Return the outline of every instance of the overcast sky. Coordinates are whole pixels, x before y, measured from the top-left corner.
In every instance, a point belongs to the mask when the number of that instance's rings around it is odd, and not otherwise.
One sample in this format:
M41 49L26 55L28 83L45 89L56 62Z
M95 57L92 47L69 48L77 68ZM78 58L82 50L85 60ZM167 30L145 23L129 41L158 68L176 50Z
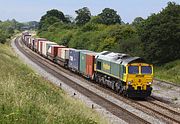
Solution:
M42 15L46 13L47 10L53 9L57 9L61 11L66 15L70 15L74 17L76 16L75 11L76 10L85 6L89 8L92 14L92 15L96 15L100 13L105 8L111 8L116 10L121 17L124 22L131 22L133 21L135 17L139 17L140 16L144 18L146 18L153 13L156 13L162 10L162 8L166 7L169 0L0 0L0 20L5 20L14 18L18 21L23 22L35 20L33 21L39 21ZM175 2L179 4L180 4L180 0L172 0Z

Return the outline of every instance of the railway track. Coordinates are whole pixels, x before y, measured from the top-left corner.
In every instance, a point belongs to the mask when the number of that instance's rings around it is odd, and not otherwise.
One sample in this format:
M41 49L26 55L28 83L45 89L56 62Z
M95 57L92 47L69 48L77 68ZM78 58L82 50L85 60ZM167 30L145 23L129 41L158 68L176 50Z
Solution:
M155 99L152 97L150 97L144 100L134 100L122 97L123 96L120 96L113 92L109 91L109 89L107 88L105 89L101 87L95 87L97 88L104 92L105 92L109 94L115 98L119 100L124 102L125 103L130 105L137 109L138 109L148 114L164 121L164 122L171 123L175 123L180 124L180 111L177 110L166 104L165 103Z
M163 103L150 97L145 101L136 101L124 98L114 93L108 89L104 89L104 88L98 86L91 83L91 85L92 85L98 89L111 95L119 100L124 102L142 111L142 110L148 114L150 114L156 117L166 121L166 122L171 123L180 123L180 118L179 120L180 114L180 112L173 109L168 106L167 106ZM111 104L111 107L109 108L113 108L110 112L126 121L126 122L130 123L134 123L135 121L129 121L129 117L132 116L136 118L136 119L135 120L141 120L141 124L142 123L149 123L148 121L142 120L137 116L138 117L133 116L135 115L129 112L130 111L126 112L125 111L126 115L125 115L124 114L124 109L120 108L119 110L119 106L115 105L115 106L109 101L106 100L106 104ZM33 59L37 59L40 64L44 64L44 66L48 66L46 65L48 64L52 66L57 67L62 71L71 75L72 76L76 75L74 74L70 74L69 71L66 70L54 64L43 58L42 57L40 61L39 58L34 56L35 58ZM25 55L30 57L31 58L33 58L31 54L30 53L27 55L27 51L23 50L25 51L21 50ZM83 92L80 92L83 94L90 98L90 95L85 93L85 95L84 92L86 90L83 90ZM41 63L42 59L46 61L47 63ZM97 98L92 98L95 100L92 101L97 102L97 100L96 99L100 99L96 97ZM16 40L16 45L18 48L17 38ZM85 80L82 80L87 82L85 83L90 83L89 81ZM108 105L104 105L103 107L108 107ZM123 111L121 113L117 112L117 110L119 111ZM128 114L129 115L128 118L123 118L126 116L127 117ZM18 49L22 49L20 47L20 45ZM68 85L72 87L72 84ZM54 70L55 69L51 70L53 72ZM76 89L76 86L73 88ZM124 115L124 116L123 117L121 116ZM61 77L60 79L62 80ZM102 106L101 103L100 105ZM51 68L50 66L49 68ZM65 76L64 78L66 78ZM117 107L118 109L116 109ZM133 120L135 119L131 119ZM113 106L115 107L112 107Z
M21 47L18 42L19 38L18 36L15 40L15 44L18 49L31 60L48 72L55 76L57 78L64 82L69 86L81 93L89 98L94 102L99 105L105 108L110 112L116 116L120 118L128 123L132 123L132 124L136 123L141 124L147 124L151 123L134 114L130 112L125 109L124 109L101 96L91 91L87 88L85 88L78 84L74 81L65 76L58 72L60 71L57 67L56 65L51 62L47 60L43 59L38 55L33 54L27 49Z
M115 98L134 107L135 108L140 110L148 114L164 121L168 123L175 123L179 124L180 122L180 110L179 112L176 108L172 108L172 107L166 104L165 103L155 99L152 97L150 97L144 100L137 100L136 98L136 100L125 98L111 91L110 92L108 88L104 89L103 87L99 87L97 86L96 88L102 91L107 93L108 94L109 94Z
M155 115L160 117L160 118L162 117L168 121L170 123L180 123L180 113L178 111L174 110L171 108L164 106L163 103L158 102L160 101L154 100L148 100L150 99L143 101L133 101L136 103L140 105L140 106L145 108L149 110L155 114Z

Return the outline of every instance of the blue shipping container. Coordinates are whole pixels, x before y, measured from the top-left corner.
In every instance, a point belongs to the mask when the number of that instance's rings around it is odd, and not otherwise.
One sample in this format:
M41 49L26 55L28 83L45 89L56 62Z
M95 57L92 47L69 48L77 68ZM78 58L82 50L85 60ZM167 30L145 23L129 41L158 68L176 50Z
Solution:
M69 68L70 68L75 71L80 72L79 69L80 71L80 51L86 51L84 50L70 49L69 52L69 65L68 63Z
M80 60L79 59L80 55L80 51L75 49L70 49L69 52L69 65L68 63L69 67L70 68L76 71L79 71L79 66Z

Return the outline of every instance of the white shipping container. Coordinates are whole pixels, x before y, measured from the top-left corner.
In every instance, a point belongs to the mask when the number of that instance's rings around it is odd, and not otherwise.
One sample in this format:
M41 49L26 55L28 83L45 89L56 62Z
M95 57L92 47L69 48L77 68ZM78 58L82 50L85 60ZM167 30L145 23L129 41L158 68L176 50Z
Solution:
M43 42L42 49L42 54L45 56L47 56L47 52L50 46L53 45L57 45L57 43L49 41L45 41L47 42Z
M62 48L61 51L61 58L64 59L69 59L69 49L71 48Z

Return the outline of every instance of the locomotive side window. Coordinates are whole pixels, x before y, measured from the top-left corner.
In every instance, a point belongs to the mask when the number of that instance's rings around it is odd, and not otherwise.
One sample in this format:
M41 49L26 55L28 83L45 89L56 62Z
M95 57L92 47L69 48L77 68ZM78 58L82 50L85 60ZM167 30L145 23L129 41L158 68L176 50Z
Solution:
M129 66L128 69L128 73L131 74L139 74L139 67L137 66Z
M152 74L152 70L151 66L141 66L141 73L144 74Z
M101 62L99 60L97 63L97 69L101 70Z

